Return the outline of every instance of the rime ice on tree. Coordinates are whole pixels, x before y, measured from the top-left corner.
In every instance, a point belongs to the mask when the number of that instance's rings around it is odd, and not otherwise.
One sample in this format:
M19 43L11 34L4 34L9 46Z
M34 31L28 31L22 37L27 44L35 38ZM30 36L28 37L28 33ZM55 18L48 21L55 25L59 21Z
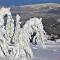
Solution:
M6 57L11 59L20 58L20 60L26 60L28 56L29 57L31 57L29 58L33 57L33 55L30 47L29 46L28 42L29 43L28 41L27 43L26 34L25 36L26 32L25 30L24 32L24 30L20 28L20 24L21 24L19 20L20 20L20 16L18 14L16 17L16 23L15 32L14 29L14 21L11 15L10 8L1 8L0 11L0 53L2 54L0 54L2 57ZM5 26L4 25L4 17L7 13L7 22L6 26ZM5 27L6 27L7 28L3 28Z
M43 28L42 19L41 17L40 19L35 17L33 19L32 17L29 21L28 20L24 26L24 30L27 31L27 34L30 39L31 37L31 36L35 31L36 33L36 34L33 39L33 41L37 43L38 45L42 45L44 49L45 47L46 49L45 42L46 40L47 42L46 33Z

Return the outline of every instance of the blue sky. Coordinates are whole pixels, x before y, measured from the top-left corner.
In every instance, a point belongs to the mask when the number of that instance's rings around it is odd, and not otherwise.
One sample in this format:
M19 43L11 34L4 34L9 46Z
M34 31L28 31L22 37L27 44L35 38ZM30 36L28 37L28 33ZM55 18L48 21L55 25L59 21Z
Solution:
M53 3L60 3L60 0L0 0L0 6L11 6L22 5L27 4L40 3L50 3L48 2Z

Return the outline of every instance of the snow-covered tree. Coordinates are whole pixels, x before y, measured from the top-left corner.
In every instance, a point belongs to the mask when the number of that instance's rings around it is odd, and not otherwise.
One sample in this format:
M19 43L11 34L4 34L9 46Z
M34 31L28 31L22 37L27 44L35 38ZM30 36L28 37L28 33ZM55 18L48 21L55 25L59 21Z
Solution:
M10 15L10 8L1 8L0 11L0 50L1 54L0 54L3 58L4 56L7 57L8 55L7 45L7 41L8 39L6 38L9 38L5 36L6 32L7 31L3 28L5 28L4 23L4 16L7 15L5 14Z
M20 20L20 16L18 15L16 15L16 26L15 28L14 26L14 20L13 19L9 8L1 8L0 13L0 21L1 19L0 26L0 37L1 35L0 40L0 50L1 54L0 55L2 54L3 58L4 56L11 59L12 60L16 58L20 58L20 60L27 60L28 56L29 58L33 57L33 54L29 45L29 43L27 39L27 37L26 30L25 32L23 28L20 28L20 24L21 24ZM6 29L4 29L5 25L4 27L4 17L7 13L8 18L7 19ZM15 29L15 30L14 32L14 27Z
M46 40L47 42L46 33L44 30L42 22L42 18L38 19L40 18L33 17L35 18L32 18L26 22L26 23L23 28L24 28L24 29L27 33L28 37L31 38L31 36L35 31L36 34L33 39L33 41L37 43L38 45L42 45L44 49L45 47L46 49L45 42Z

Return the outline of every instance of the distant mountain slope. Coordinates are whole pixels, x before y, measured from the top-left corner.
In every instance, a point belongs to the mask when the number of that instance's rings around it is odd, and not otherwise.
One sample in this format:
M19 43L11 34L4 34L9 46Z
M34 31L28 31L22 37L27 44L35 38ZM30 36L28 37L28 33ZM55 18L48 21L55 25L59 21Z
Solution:
M43 18L43 22L44 28L48 34L56 34L60 35L60 22L57 21L60 20L60 4L54 3L44 3L46 4L41 4L27 5L21 6L11 7L11 10L13 17L17 14L19 14L21 17L22 25L24 25L24 23L28 20L33 17L38 17L38 18L42 17Z

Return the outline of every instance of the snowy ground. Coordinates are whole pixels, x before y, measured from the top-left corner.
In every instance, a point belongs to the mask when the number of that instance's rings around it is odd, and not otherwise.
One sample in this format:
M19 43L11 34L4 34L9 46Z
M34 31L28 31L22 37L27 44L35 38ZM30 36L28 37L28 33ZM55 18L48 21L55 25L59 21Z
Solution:
M49 47L45 48L45 49L41 47L32 45L32 47L31 47L34 54L34 58L31 60L60 60L60 46L57 44L60 43L60 42L57 41L57 43L52 45L55 46L53 48L51 44L50 46L49 44ZM58 48L58 46L59 46L59 47Z
M60 60L60 48L59 43L60 45L60 40L56 40L58 41L55 43L51 41L49 41L51 42L46 45L48 47L46 48L39 47L37 44L36 46L31 44L30 45L32 49L34 56L35 57L31 60ZM0 56L0 60L8 60L10 59L2 58ZM19 60L21 59L17 59L15 60ZM49 44L49 45L48 46L48 44ZM53 47L52 48L52 46L53 46Z

